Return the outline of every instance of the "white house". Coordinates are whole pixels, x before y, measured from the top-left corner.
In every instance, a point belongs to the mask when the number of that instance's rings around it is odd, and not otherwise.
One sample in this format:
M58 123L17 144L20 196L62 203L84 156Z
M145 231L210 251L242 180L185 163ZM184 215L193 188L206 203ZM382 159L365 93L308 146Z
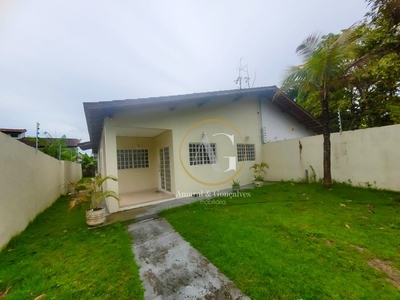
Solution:
M98 171L103 175L117 175L118 182L107 181L105 188L111 189L117 192L121 199L119 203L113 199L107 199L107 206L110 213L162 199L200 195L229 188L233 179L238 180L244 185L252 182L253 171L249 169L254 162L261 162L262 152L262 144L287 139L297 138L321 133L321 124L283 93L279 93L276 86L266 87L139 99L83 103L90 137L90 145L94 153L98 154Z
M0 128L0 132L4 133L9 136L15 139L20 139L25 138L25 133L28 131L25 129L12 129Z

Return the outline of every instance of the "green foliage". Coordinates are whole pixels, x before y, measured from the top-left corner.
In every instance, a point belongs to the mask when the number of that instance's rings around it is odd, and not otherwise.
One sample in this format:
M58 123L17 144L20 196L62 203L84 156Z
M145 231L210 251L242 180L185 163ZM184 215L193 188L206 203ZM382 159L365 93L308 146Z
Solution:
M317 182L316 173L313 167L312 166L311 164L310 166L311 172L309 182L312 183Z
M331 190L324 189L320 184L298 184L291 182L283 182L248 191L251 197L223 198L225 205L204 205L199 202L167 210L161 213L185 239L203 254L242 291L252 299L399 299L399 291L387 281L388 275L369 266L366 261L377 258L389 262L392 267L400 271L400 257L398 240L400 224L400 193L353 187L334 183Z
M343 63L353 54L355 45L354 41L356 36L352 27L347 30L345 30L339 35L335 35L331 34L323 37L317 34L312 34L308 37L297 47L296 51L302 59L302 64L297 66L292 66L286 71L282 85L283 90L288 90L297 89L299 97L299 104L303 103L306 107L310 105L306 102L312 103L313 113L315 114L318 108L320 113L324 140L323 146L324 186L329 188L332 182L331 175L331 165L330 158L331 154L330 145L330 130L329 126L330 116L329 106L330 102L340 95L345 81L347 77L348 70L347 65Z
M97 174L97 175L89 180L86 180L82 182L78 182L75 186L76 193L72 195L72 198L69 205L71 209L81 205L83 203L90 203L90 209L95 210L99 208L102 201L106 198L111 197L119 201L118 195L113 191L109 190L102 191L102 185L106 180L110 180L117 181L117 178L111 175L104 177L101 176L101 174Z
M48 138L44 140L45 142L45 146L41 148L39 148L39 150L57 159L69 161L76 161L77 159L78 153L77 149L72 149L67 147L67 143L66 136L64 135L60 138ZM43 141L39 138L39 142Z
M257 181L264 181L264 176L266 173L266 169L270 168L269 167L269 165L267 163L263 162L259 163L255 163L249 168L254 170L254 180Z
M96 170L97 166L97 162L95 158L93 156L89 156L89 155L85 153L81 155L82 174L85 177L94 177L95 175Z
M360 38L360 43L358 49L358 56L354 64L358 67L354 69L352 81L350 81L360 104L361 118L360 127L368 127L381 126L400 123L400 83L398 79L400 78L400 58L399 54L400 48L400 33L398 28L400 20L400 1L377 0L369 1L371 9L363 23L359 26Z
M0 294L11 286L5 299L9 300L32 299L41 299L40 295L46 294L42 299L143 299L144 292L138 275L139 269L135 262L131 246L131 238L123 224L119 223L93 230L88 230L84 220L84 211L80 210L67 211L70 197L62 197L42 213L19 235L13 238L10 242L0 253Z
M396 32L397 26L400 22L400 0L367 0L367 1L371 8L371 11L366 15L371 19L371 23L372 23L386 27Z
M400 48L400 0L368 0L371 10L363 21L339 34L331 34L321 37L315 34L309 36L295 51L304 59L301 65L292 67L286 72L282 86L285 91L292 92L298 90L296 101L320 120L323 126L324 144L324 185L329 187L331 182L330 167L330 132L340 130L336 113L339 109L341 116L341 126L343 130L350 130L395 124L400 122Z
M232 180L232 186L236 186L239 187L240 185L240 181L238 180Z
M372 10L366 14L366 18L350 29L353 37L350 41L335 63L342 71L342 75L338 76L333 72L334 77L338 79L337 84L329 88L329 126L331 131L339 131L338 119L336 113L339 109L341 116L342 130L350 130L388 125L400 123L400 64L400 32L399 28L400 20L400 0L367 0ZM320 100L320 93L317 89L302 86L294 97L297 102L317 118L323 119L322 110L319 104ZM341 35L330 34L321 38L319 46L323 48L327 45L334 45ZM317 59L321 59L318 53L314 54ZM290 85L288 91L293 93L293 89ZM315 51L319 52L317 46ZM313 65L317 71L317 66Z

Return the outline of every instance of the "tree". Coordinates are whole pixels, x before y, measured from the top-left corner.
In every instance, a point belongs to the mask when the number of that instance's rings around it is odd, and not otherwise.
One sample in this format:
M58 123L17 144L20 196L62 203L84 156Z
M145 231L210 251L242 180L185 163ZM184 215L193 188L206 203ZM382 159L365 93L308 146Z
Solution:
M357 26L353 26L354 35L357 36L357 43L355 43L352 55L344 58L343 65L347 65L346 76L341 89L336 89L334 93L330 93L329 105L331 118L330 123L331 132L339 130L336 115L338 109L341 113L342 129L349 130L389 125L400 123L400 19L400 0L367 0L371 10ZM322 113L318 93L299 94L294 96L298 103L318 119ZM334 40L338 35L330 34L322 38L326 40Z
M96 159L92 156L89 156L89 155L85 153L81 156L81 160L83 177L94 177L96 172L97 163Z
M400 123L400 0L366 0L371 8L363 22L344 31L339 35L330 34L322 37L315 34L311 35L295 50L303 59L302 65L292 67L286 72L282 88L286 91L292 91L298 90L296 101L315 116L320 117L323 125L324 149L324 185L328 188L331 184L330 157L330 130L337 124L336 117L330 118L332 112L340 109L344 129L355 129Z
M381 126L400 123L400 54L400 0L367 0L372 10L367 13L364 21L358 28L361 37L357 52L357 57L354 63L351 64L350 68L352 72L352 85L360 105L361 127L368 127Z
M77 159L78 151L75 149L71 149L67 147L67 140L65 135L64 135L60 138L53 138L47 133L46 133L50 138L46 138L46 144L43 148L39 148L39 150L57 159L61 160L72 161L76 161Z
M317 34L312 34L308 37L297 47L296 51L303 61L301 65L291 67L286 71L282 85L282 90L289 90L295 88L299 90L300 96L314 97L319 99L321 114L321 118L323 129L323 166L324 170L323 185L329 189L332 183L331 170L331 151L329 119L329 104L330 98L335 96L335 94L341 92L344 83L347 79L347 63L351 57L354 41L353 27L347 30L344 30L341 35L327 37L323 38Z

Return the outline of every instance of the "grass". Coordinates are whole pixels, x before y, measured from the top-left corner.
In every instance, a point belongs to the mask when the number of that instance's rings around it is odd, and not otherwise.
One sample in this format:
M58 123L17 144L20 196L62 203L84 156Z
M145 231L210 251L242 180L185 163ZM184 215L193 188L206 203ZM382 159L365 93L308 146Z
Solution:
M85 224L85 213L83 208L68 211L68 205L69 197L61 197L49 208L42 213L19 235L13 238L10 242L0 253L0 294L11 286L5 299L33 299L45 295L42 299L143 299L143 290L138 273L138 267L135 262L131 248L131 239L123 224L118 223L105 227L92 230L88 230Z
M226 275L247 295L254 299L400 299L400 291L386 280L390 277L384 272L372 268L367 261L377 258L400 271L400 193L358 188L336 183L330 191L317 184L301 184L284 182L247 191L249 197L218 197L212 202L220 205L209 205L199 202L165 211L162 214L184 238L203 254Z

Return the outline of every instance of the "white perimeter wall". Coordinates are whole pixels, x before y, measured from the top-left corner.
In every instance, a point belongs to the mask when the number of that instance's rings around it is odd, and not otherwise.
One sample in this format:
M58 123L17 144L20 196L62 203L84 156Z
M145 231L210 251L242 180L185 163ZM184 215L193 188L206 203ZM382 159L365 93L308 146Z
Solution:
M65 183L78 181L82 176L80 164L64 161L59 161L16 140L0 132L0 249L9 241L11 237L24 230L30 221L34 219L36 215L48 207L62 194L66 193Z
M364 186L371 185L373 187L400 191L400 125L392 125L383 127L343 132L341 136L338 132L331 135L331 148L332 178L337 181ZM305 177L306 168L311 175L310 165L314 168L318 179L323 178L323 137L321 135L311 137L268 143L263 146L263 158L270 166L268 172L267 179L272 181L287 180L297 180Z

